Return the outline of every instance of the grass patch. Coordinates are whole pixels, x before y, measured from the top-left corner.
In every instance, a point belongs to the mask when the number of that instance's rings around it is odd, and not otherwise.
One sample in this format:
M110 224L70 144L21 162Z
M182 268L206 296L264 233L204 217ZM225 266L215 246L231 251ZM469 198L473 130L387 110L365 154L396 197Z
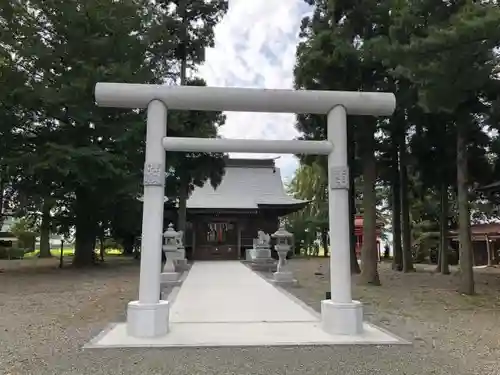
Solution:
M106 249L105 255L108 256L113 256L122 255L122 250L118 249ZM63 248L63 256L68 257L74 256L74 248ZM25 253L24 258L33 258L38 256L40 252L40 250L35 250L35 251L27 253ZM51 255L55 257L59 257L62 250L58 249L51 249ZM100 252L98 248L94 251L99 255Z

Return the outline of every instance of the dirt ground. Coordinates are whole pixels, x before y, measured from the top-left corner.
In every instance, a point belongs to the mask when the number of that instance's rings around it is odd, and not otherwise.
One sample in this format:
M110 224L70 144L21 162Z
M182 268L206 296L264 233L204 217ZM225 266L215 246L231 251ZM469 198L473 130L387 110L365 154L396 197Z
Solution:
M417 272L404 274L399 272L392 271L389 263L380 263L379 270L382 287L357 285L357 275L353 279L353 298L363 302L365 310L365 319L382 326L414 343L415 346L443 352L471 369L479 367L487 373L500 374L500 268L475 269L475 276L477 295L473 297L457 294L458 276L457 270L453 269L451 275L443 275L433 272L435 266L417 265ZM287 289L319 311L321 301L329 289L329 259L321 258L293 259L289 264L299 282L299 286Z

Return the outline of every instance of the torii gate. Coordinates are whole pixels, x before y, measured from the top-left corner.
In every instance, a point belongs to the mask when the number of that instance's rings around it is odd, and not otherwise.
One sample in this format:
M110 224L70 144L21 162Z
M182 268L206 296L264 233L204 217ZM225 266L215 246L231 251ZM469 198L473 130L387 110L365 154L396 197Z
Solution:
M321 301L321 316L323 329L330 334L359 335L363 329L362 303L352 300L350 266L349 195L349 172L347 164L347 115L387 116L392 114L396 105L395 94L376 92L308 91L186 86L175 86L119 83L96 83L95 98L98 105L103 107L132 108L147 108L147 126L144 179L141 264L140 265L139 300L129 302L127 310L127 332L134 337L154 337L167 335L169 325L169 303L160 299L160 264L162 244L165 173L165 150L183 152L212 152L306 154L328 155L330 255L330 281L331 299ZM259 112L327 114L327 140L321 141L176 138L166 137L167 109L181 110Z

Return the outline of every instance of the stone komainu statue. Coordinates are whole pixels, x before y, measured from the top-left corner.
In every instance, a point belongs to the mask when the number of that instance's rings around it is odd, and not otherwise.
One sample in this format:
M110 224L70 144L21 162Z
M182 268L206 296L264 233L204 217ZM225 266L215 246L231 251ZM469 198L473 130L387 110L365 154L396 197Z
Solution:
M178 231L176 237L176 243L177 247L182 247L183 245L183 231Z
M269 246L270 242L270 235L261 230L259 230L257 234L259 235L257 236L258 242L257 240L258 245L262 245Z

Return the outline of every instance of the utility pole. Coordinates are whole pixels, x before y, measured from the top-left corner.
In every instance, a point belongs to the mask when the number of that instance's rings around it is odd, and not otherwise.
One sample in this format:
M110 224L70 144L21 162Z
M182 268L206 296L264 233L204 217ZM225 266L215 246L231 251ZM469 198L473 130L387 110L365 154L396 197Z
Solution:
M188 26L187 13L187 0L180 0L179 7L179 12L181 19L180 55L180 84L181 86L186 84L187 68L187 30Z

